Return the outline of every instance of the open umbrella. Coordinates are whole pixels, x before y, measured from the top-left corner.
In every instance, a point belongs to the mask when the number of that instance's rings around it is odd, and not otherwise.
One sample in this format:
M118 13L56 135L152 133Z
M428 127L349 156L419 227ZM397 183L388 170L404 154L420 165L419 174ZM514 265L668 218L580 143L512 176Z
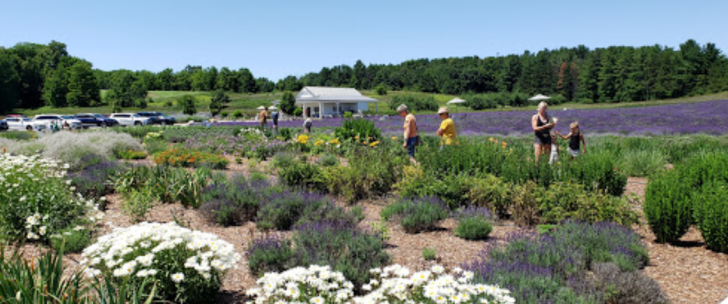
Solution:
M447 104L462 104L466 102L466 100L461 99L456 97L456 98L453 99L447 102Z
M263 106L262 106L260 106L256 109L259 110L263 110L267 108Z
M272 106L267 109L271 110L278 110L278 108L274 106Z
M527 100L531 101L541 101L550 99L550 97L540 94L537 95L532 97Z

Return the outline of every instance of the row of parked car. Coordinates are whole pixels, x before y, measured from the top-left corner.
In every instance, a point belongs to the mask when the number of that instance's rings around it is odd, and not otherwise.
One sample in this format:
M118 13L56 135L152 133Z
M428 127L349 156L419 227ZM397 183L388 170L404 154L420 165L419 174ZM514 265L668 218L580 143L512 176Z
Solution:
M20 115L7 115L4 120L0 120L0 131L5 130L13 130L42 131L50 128L55 122L60 126L71 129L77 129L93 127L110 127L118 125L126 126L159 124L164 125L172 125L176 122L174 117L170 117L160 112L140 112L138 113L114 113L108 116L95 113L83 113L75 115L62 115L50 114L36 115L33 119Z

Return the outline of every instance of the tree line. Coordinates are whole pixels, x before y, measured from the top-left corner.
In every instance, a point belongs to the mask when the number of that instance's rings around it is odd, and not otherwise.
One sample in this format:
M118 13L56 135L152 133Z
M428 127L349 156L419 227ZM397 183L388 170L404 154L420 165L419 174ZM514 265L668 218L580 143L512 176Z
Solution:
M326 86L346 86L369 90L383 85L390 89L461 95L485 93L512 93L557 95L567 101L594 102L623 102L669 98L718 92L728 90L728 60L714 44L710 43L701 46L694 40L689 40L679 46L677 50L659 45L639 47L619 46L591 49L584 46L551 50L546 49L535 53L527 51L520 55L481 58L475 57L412 60L397 64L372 64L368 66L359 61L352 67L344 65L321 69L318 73L310 73L297 80L303 85Z
M623 102L669 98L712 93L728 90L728 59L713 43L702 45L693 40L688 40L676 49L658 45L638 47L618 46L592 49L582 46L503 56L481 58L473 57L410 60L399 64L363 64L360 59L353 66L343 65L322 68L319 72L310 73L301 77L289 76L274 82L266 78L256 78L247 68L233 69L189 65L178 71L167 69L160 72L120 70L108 71L94 70L90 62L68 55L65 44L53 41L47 45L28 43L21 43L7 49L0 47L0 113L15 108L34 108L47 105L56 107L71 106L95 106L107 104L122 107L145 105L147 92L151 90L174 91L219 91L247 93L300 90L304 86L354 87L358 89L401 90L461 95L498 94L492 96L516 96L540 94L556 95L560 100L587 102ZM103 101L98 89L109 90Z

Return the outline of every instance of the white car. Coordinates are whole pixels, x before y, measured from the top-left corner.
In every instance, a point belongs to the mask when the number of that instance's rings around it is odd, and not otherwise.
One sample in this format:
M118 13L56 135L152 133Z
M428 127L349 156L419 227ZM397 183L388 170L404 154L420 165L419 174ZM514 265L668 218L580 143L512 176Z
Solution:
M110 115L110 118L114 119L118 121L119 125L129 126L140 125L145 125L149 124L150 118L141 116L137 114L131 113L114 113Z
M41 131L46 129L45 123L37 123L29 118L21 116L14 116L12 117L6 117L5 120L8 124L9 130L25 130L30 131L34 130L37 131Z
M80 129L84 127L80 120L74 119L72 117L53 114L44 114L42 115L36 115L33 120L38 123L45 123L48 127L54 122L56 122L63 127L67 127L71 129Z

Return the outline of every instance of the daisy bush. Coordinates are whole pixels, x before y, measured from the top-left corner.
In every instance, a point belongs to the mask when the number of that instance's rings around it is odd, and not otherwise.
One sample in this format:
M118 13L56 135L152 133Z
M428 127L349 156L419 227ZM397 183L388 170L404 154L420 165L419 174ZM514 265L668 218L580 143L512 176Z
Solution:
M232 244L219 239L216 235L188 229L173 223L160 224L144 222L127 228L119 228L107 235L100 237L97 242L83 251L88 276L101 276L114 282L139 284L146 279L151 278L156 279L158 295L166 300L182 303L206 303L218 293L222 283L222 279L228 270L235 268L240 256L234 252Z
M355 298L353 302L362 304L375 303L429 303L433 304L456 303L515 303L514 298L510 296L510 292L497 286L473 283L474 273L457 268L448 273L444 267L437 265L428 270L412 273L408 268L395 264L382 269L376 268L369 271L379 275L379 280L372 279L370 283L363 286L363 290L372 290L363 297Z
M437 265L428 270L413 273L405 267L396 264L383 268L374 268L369 271L378 277L361 287L367 293L360 297L353 297L353 285L339 272L331 271L329 267L312 265L308 268L297 267L281 273L267 273L257 281L258 287L248 290L247 295L254 298L254 303L357 303L361 304L378 303L425 303L429 304L464 303L491 303L495 304L516 303L508 290L502 289L497 286L473 283L474 273L457 268L448 273L444 267Z
M350 303L354 295L353 290L354 285L346 279L342 273L333 271L329 266L322 266L312 265L307 268L299 267L293 268L281 273L267 273L257 281L258 287L247 290L247 295L255 298L255 303L309 303L313 304L334 303Z
M73 193L74 188L70 184L70 180L65 180L66 172L69 166L56 161L42 158L38 156L14 156L6 154L0 154L0 203L0 232L7 237L17 240L26 239L36 241L48 241L51 235L55 235L63 229L86 223L100 219L102 215L96 211L94 202Z

